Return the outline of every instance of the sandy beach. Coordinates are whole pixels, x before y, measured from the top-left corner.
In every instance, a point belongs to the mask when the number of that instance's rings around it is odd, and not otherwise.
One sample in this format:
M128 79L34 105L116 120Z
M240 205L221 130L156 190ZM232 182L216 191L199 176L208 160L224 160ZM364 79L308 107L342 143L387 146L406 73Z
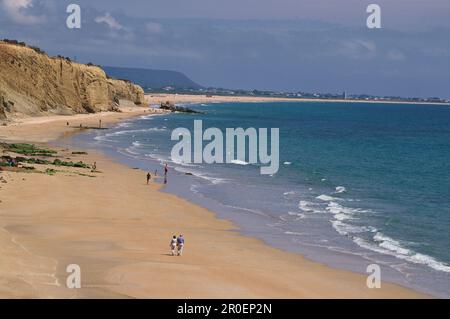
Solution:
M384 104L388 103L393 104L413 104L436 105L449 106L449 103L414 102L402 101L367 100L353 100L331 99L319 99L297 98L264 97L252 96L221 96L217 95L209 96L205 95L183 94L156 93L154 94L146 94L145 97L148 102L153 105L158 105L163 102L169 101L173 103L177 103L181 104L186 103L230 103L234 102L247 103L276 102L305 102L328 103L338 102L349 103L367 103Z
M94 150L73 149L69 146L56 149L61 158L91 164L97 162L97 171L83 168L59 168L55 175L48 174L0 171L0 175L5 182L0 183L0 289L0 298L271 298L427 298L424 294L396 285L383 282L381 289L367 289L366 276L348 271L334 269L308 260L297 254L289 253L270 247L258 240L240 235L237 227L228 221L218 219L214 213L173 195L160 192L161 185L157 183L146 184L146 172L128 167ZM122 113L105 113L69 116L54 116L24 119L14 124L0 127L0 142L27 142L54 149L49 143L85 129L75 128L81 124L85 127L98 125L100 118L105 126L132 117L150 113L147 108L125 108ZM68 289L66 285L66 266L77 263L81 268L82 289ZM180 257L169 255L169 241L173 234L184 234L186 241L185 254ZM167 99L177 103L211 101L204 96L195 101L180 95L175 98L166 96L147 97L151 104ZM47 165L33 165L40 171L46 171ZM86 151L88 154L72 154L73 151ZM64 140L59 140L59 145L64 144Z

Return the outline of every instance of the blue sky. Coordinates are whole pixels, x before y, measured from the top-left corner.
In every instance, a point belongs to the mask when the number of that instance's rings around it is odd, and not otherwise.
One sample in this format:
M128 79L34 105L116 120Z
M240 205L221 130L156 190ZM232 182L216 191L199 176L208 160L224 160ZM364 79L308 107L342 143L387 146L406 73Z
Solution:
M450 98L450 0L419 1L415 0L239 0L131 0L127 1L97 0L93 1L37 0L0 0L0 37L17 39L40 47L53 55L59 54L74 57L81 61L107 65L178 70L183 72L202 85L251 89L298 90L313 92L340 92L427 97L434 96ZM66 6L71 3L79 4L82 9L82 29L69 31L66 26ZM366 27L366 6L371 3L380 4L382 11L382 29L372 31Z

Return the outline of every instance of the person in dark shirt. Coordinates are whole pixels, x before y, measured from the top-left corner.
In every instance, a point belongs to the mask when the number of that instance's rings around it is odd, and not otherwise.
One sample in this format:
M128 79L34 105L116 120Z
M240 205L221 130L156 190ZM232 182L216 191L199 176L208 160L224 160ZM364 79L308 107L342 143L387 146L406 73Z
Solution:
M183 236L181 233L177 239L177 242L178 256L181 256L182 255L185 241Z

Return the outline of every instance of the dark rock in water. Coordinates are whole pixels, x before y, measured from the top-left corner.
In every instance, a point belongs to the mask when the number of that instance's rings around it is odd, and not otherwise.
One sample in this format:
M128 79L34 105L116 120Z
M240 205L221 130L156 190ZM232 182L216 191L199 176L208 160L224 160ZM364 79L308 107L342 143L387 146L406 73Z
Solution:
M177 106L169 102L165 102L167 103L161 103L161 104L160 108L164 110L168 110L172 112L179 112L186 113L199 114L200 112L184 107Z
M185 175L193 176L193 174L188 172L186 172Z

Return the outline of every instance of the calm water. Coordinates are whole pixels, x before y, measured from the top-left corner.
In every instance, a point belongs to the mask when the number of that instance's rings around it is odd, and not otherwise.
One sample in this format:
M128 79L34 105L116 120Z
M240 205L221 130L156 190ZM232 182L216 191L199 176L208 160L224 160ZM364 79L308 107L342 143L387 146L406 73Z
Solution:
M436 106L348 103L289 103L241 103L194 105L190 107L203 111L202 115L175 114L152 117L143 117L125 122L105 132L92 132L75 138L74 142L99 147L131 165L150 170L161 169L161 162L169 161L172 168L166 191L174 192L214 210L221 216L236 221L244 233L260 238L273 246L304 254L310 258L333 266L364 272L368 264L377 263L382 267L383 278L445 297L450 297L450 107ZM228 127L280 128L280 171L273 176L260 175L258 165L226 164L204 165L181 165L170 162L170 151L175 142L170 141L171 130L177 127L193 128L193 119L202 119L204 128L217 127L224 131Z

